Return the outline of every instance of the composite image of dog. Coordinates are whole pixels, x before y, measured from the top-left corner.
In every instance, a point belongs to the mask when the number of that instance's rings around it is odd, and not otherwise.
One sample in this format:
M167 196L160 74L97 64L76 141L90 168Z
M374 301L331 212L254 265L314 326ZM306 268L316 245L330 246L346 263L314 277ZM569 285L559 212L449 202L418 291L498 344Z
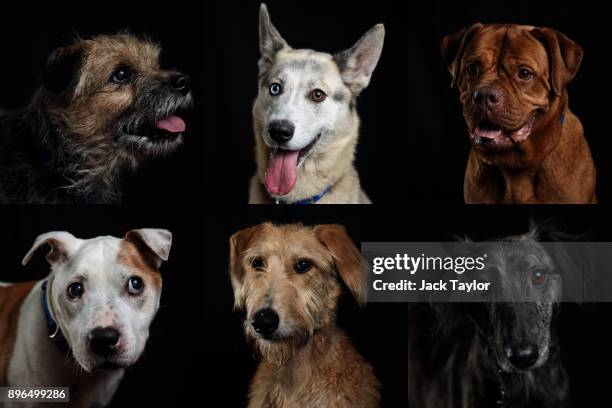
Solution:
M230 273L236 308L245 312L244 330L247 341L252 344L259 358L259 364L251 382L248 403L248 407L378 407L380 403L380 384L371 366L358 352L347 335L336 324L336 312L342 284L346 285L358 302L364 302L365 282L364 262L359 251L342 225L325 224L309 227L299 224L276 225L264 223L237 232L230 237Z
M382 24L375 25L351 48L333 55L312 50L291 48L271 22L266 5L261 4L259 22L260 51L258 84L259 92L252 109L257 171L251 180L249 203L254 204L277 203L294 204L367 204L371 201L361 187L358 174L353 164L358 140L359 119L356 109L356 98L369 83L382 52L385 30Z
M15 111L0 110L0 203L117 203L122 200L121 181L148 158L166 155L174 151L182 144L186 124L181 116L193 104L189 77L177 71L161 69L159 63L160 46L154 42L125 32L113 35L99 35L86 39L78 39L70 45L56 49L49 58L40 80L40 85L26 108Z
M46 258L51 267L49 275L42 280L15 284L0 283L0 386L17 387L69 387L69 407L105 407L110 403L124 375L125 369L133 365L142 355L149 336L149 327L159 309L162 283L159 267L168 260L173 236L167 229L137 229L127 232L122 239L109 236L102 236L90 239L80 239L67 232L55 231L40 235L22 260L25 266L42 247L50 247ZM23 407L23 402L16 401L2 406ZM40 401L26 406L48 406L48 402Z
M442 53L459 94L472 148L469 155L464 184L464 198L466 203L545 204L589 204L598 202L595 194L596 171L580 120L570 111L567 86L577 74L583 57L582 47L563 34L553 29L511 24L485 24L477 23L443 38Z

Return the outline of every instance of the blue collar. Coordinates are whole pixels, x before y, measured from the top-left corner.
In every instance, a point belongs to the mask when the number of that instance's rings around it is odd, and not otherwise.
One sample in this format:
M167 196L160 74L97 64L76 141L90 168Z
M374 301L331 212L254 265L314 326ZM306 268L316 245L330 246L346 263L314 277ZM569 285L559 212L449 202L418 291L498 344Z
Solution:
M314 204L321 200L325 195L331 191L332 187L333 186L328 186L324 191L319 194L306 199L299 200L294 202L289 202L282 200L275 200L276 204L293 205L305 205Z
M565 113L563 112L561 112L560 119L560 124L563 125L565 121Z
M42 305L47 324L49 338L51 338L58 347L60 351L66 354L69 352L70 348L59 327L55 321L52 316L48 305L47 292L47 280L45 280L42 285Z

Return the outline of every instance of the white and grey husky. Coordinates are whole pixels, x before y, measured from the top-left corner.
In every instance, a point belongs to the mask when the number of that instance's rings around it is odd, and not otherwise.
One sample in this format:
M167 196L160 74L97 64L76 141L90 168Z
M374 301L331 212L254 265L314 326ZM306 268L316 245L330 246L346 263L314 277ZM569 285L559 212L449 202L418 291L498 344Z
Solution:
M358 135L359 119L356 110L356 97L368 84L382 52L385 31L383 24L378 24L368 31L352 48L334 55L311 50L291 48L272 24L266 7L263 3L260 8L259 25L260 47L261 57L259 61L259 92L253 107L253 116L256 145L257 172L251 180L249 203L257 204L273 202L291 204L343 204L371 203L361 188L358 174L353 164Z

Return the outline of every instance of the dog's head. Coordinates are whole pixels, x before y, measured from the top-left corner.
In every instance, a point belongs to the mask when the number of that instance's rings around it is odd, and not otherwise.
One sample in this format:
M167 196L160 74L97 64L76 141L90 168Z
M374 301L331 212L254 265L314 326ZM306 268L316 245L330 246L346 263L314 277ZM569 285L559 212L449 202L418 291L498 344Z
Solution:
M299 178L299 173L316 161L323 153L335 150L346 153L333 161L336 165L338 160L353 160L354 140L345 140L351 137L356 138L358 122L355 110L355 98L368 84L382 52L385 28L381 25L376 25L369 31L350 49L335 55L309 50L291 48L271 23L266 6L262 4L260 12L260 27L259 93L253 109L255 136L259 151L259 171L268 192L274 196L285 196L291 193ZM320 167L328 164L320 163L317 168L320 173L326 173Z
M492 161L508 161L507 152L518 150L528 152L534 145L544 141L531 140L530 136L552 119L562 121L560 110L566 107L558 105L558 97L563 95L567 85L577 73L583 55L582 48L564 35L552 29L508 24L493 24L485 25L478 23L442 39L442 53L453 79L459 90L465 118L472 143L482 155Z
M48 60L39 91L36 106L48 119L63 146L72 151L82 150L91 154L110 149L117 158L123 157L132 160L171 152L181 144L186 125L180 115L191 105L190 81L187 76L175 71L161 69L159 61L160 48L156 43L128 34L98 36L84 40L80 39L71 45L55 50Z
M365 297L363 265L361 255L343 227L336 225L321 225L313 228L300 225L290 225L276 226L266 223L237 232L230 239L230 272L235 298L235 308L246 310L245 330L247 338L254 341L258 350L266 360L283 362L292 357L296 350L316 332L334 324L337 302L341 291L340 278L360 302Z
M22 262L25 266L36 250L45 245L50 247L47 259L51 266L47 289L48 304L51 314L67 341L77 362L89 373L98 368L109 369L126 367L135 363L144 349L149 333L149 327L159 307L162 282L158 269L162 262L168 259L171 243L171 232L149 228L129 231L123 239L106 236L86 240L77 238L66 232L49 232L38 237Z

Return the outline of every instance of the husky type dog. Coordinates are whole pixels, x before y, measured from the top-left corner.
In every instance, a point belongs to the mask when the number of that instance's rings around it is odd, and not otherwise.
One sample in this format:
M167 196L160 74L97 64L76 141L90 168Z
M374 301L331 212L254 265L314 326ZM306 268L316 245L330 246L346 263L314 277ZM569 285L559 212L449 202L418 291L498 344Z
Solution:
M569 384L561 359L556 330L556 319L566 280L572 278L559 258L545 249L537 240L537 230L524 235L506 239L507 247L492 243L487 247L489 279L503 282L494 296L504 299L521 299L530 301L482 303L429 304L423 303L411 306L411 329L409 339L409 398L413 407L422 408L539 407L563 407L568 402Z
M358 136L359 119L356 110L356 98L369 83L382 51L385 29L380 23L371 29L350 49L334 55L311 50L291 48L272 24L265 4L261 4L259 33L261 57L259 61L259 92L253 108L253 116L256 151L257 172L251 180L250 193L250 203L282 202L288 204L335 203L370 203L369 199L361 189L358 175L353 163Z

